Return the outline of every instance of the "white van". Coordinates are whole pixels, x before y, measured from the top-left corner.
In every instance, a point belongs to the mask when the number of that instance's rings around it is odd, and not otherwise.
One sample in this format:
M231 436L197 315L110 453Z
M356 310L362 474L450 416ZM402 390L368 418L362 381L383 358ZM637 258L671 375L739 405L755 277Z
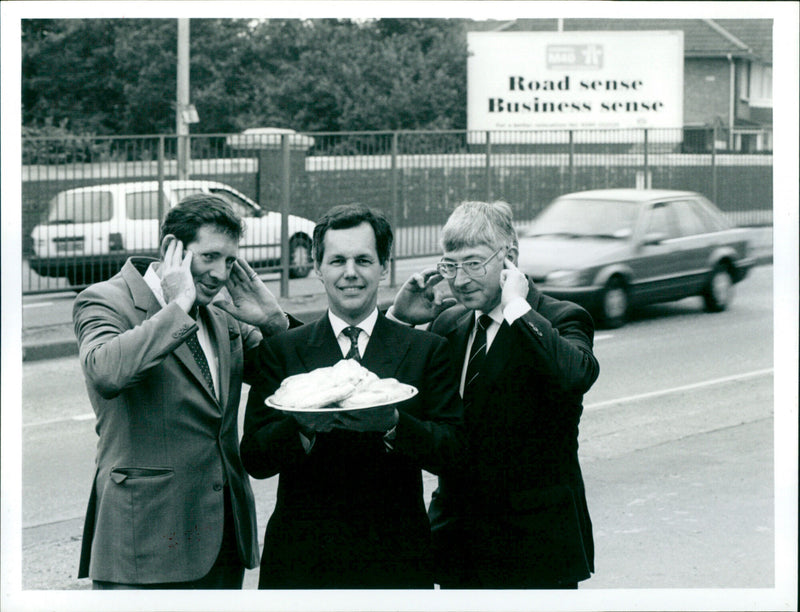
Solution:
M130 255L158 255L160 215L190 194L209 193L223 197L245 221L245 233L239 247L239 254L255 267L275 266L280 263L281 213L266 211L245 195L224 183L196 180L167 180L162 182L163 194L159 211L158 181L118 183L77 188L61 192L50 201L46 221L34 228L31 234L33 254L29 261L32 269L41 276L66 277L72 285L78 286L108 278L117 272ZM290 215L288 221L290 260L290 277L306 277L312 266L311 244L315 223L308 219Z

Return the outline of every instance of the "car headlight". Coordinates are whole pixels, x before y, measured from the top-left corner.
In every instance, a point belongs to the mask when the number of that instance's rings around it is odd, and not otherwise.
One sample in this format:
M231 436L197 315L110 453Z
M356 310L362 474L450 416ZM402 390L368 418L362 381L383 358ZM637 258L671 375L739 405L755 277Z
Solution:
M576 286L580 284L582 280L582 275L580 270L557 270L548 274L545 279L545 284L553 286L558 286L567 287Z

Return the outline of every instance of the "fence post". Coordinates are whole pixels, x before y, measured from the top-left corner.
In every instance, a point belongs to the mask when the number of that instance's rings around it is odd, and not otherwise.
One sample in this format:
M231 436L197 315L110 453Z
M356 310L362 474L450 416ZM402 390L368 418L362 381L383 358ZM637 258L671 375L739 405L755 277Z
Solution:
M177 178L180 180L186 180L190 178L189 165L189 146L190 148L189 136L179 134L177 137Z
M163 188L164 182L165 148L165 136L159 136L157 154L157 169L158 191L158 210L159 226L164 220L165 215L164 204L164 197Z
M486 135L486 156L485 161L487 192L487 202L492 202L493 200L492 178L491 171L491 132L487 130Z
M398 151L398 131L392 133L391 154L391 191L392 213L392 225L396 236L398 233L399 206L398 185L399 183L397 161ZM390 262L390 287L396 286L396 258L392 256Z
M717 179L716 156L717 127L713 125L712 130L711 164L712 180L712 191L711 200L717 205Z
M569 130L569 149L568 153L569 157L570 186L570 192L574 192L576 188L576 175L574 161L574 130Z
M281 173L281 198L280 202L281 220L281 262L280 285L280 296L285 298L289 296L289 276L290 260L288 226L288 220L290 212L290 159L289 134L281 134L281 150L282 154Z
M646 127L644 130L644 188L650 188L651 186L649 178L648 149L648 130Z

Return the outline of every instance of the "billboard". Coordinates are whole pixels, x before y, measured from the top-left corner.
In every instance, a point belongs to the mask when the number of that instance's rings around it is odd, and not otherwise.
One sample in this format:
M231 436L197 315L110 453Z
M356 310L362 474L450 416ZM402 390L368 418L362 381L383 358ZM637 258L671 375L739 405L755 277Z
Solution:
M485 143L486 131L509 130L508 134L491 137L507 142L563 141L569 137L568 130L582 130L578 135L586 143L594 140L628 142L643 138L641 129L605 134L599 130L637 128L681 128L683 124L683 31L575 31L568 32L468 32L467 90L467 125L472 143ZM680 139L680 129L652 133L650 138L659 140ZM549 135L519 133L525 130L558 131Z

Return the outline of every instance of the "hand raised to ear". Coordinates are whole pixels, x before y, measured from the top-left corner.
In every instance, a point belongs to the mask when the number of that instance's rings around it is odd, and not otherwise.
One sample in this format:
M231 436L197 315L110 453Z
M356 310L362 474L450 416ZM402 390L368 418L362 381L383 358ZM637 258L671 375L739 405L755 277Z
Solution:
M429 268L417 273L413 274L404 284L396 295L391 309L392 315L399 320L412 325L424 324L429 322L445 309L454 304L455 300L451 298L444 298L434 288L444 279L435 268Z
M506 258L503 261L503 269L500 276L501 296L501 305L503 308L513 300L520 297L526 299L529 289L528 279L510 259Z
M191 251L184 251L184 244L173 235L166 235L163 241L161 249L164 254L160 268L161 280L161 285L165 301L169 304L176 301L186 313L190 310L194 304L196 297L196 290L191 270L192 259L193 255Z
M231 298L231 303L221 301L216 302L217 306L243 322L259 327L265 335L269 335L287 330L289 322L277 300L258 275L244 259L239 258L234 263L226 285L229 294Z

